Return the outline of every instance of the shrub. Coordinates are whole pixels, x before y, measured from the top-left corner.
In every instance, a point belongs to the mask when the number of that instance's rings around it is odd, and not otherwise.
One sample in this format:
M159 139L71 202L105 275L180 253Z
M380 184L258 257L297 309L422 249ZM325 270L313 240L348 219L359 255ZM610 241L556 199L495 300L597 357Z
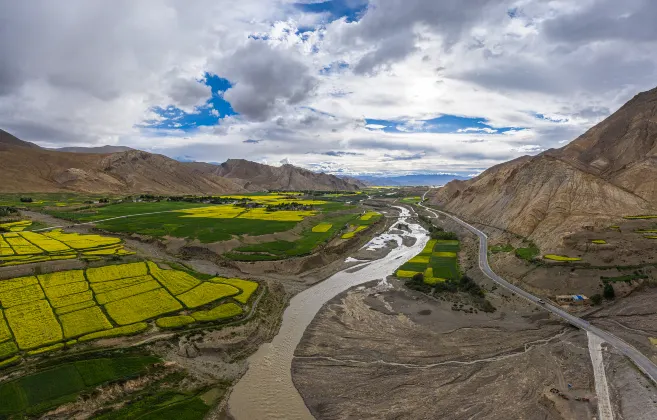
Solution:
M20 197L20 202L25 203L32 203L33 201L34 200L30 197Z
M613 300L615 297L615 292L614 288L612 284L607 282L604 286L603 291L603 297L608 300Z
M591 295L590 300L593 305L600 305L602 301L603 297L599 294L596 294L592 296Z

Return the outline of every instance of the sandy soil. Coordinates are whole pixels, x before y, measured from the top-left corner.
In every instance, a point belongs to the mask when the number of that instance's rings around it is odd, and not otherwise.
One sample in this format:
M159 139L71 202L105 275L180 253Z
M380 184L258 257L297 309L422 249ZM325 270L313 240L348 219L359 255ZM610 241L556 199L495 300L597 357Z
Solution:
M434 301L397 287L384 291L377 286L351 290L333 299L319 313L304 336L293 363L293 380L314 416L319 419L362 418L392 419L459 418L507 419L514 418L532 419L591 418L596 408L591 404L572 400L574 396L593 396L592 374L585 335L559 323L515 309L501 310L494 314L470 314L452 311L450 303ZM554 387L566 392L571 398L568 402L549 391ZM574 387L566 391L568 382Z

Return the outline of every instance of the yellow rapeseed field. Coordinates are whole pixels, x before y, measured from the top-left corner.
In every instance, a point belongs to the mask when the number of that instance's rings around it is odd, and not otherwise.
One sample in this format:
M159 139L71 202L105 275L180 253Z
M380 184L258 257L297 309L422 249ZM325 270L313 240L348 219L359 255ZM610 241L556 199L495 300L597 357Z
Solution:
M102 247L120 243L121 239L118 238L108 237L97 235L84 235L76 233L65 233L60 230L54 230L44 234L53 239L55 239L63 243L76 250L86 250L93 248Z
M19 232L32 225L32 221L26 220L21 221L11 222L0 223L0 228L8 229L9 231L14 232Z
M233 296L234 299L243 304L246 304L252 295L257 289L259 285L257 282L245 280L237 278L224 278L219 277L209 280L214 282L227 284L236 287L242 291L239 295Z
M54 299L69 295L81 293L89 289L88 282L84 281L79 282L70 283L49 287L44 288L45 293L48 299Z
M366 213L360 217L360 220L366 221L371 219L373 217L378 216L381 214L377 212L368 212Z
M10 244L14 251L18 255L29 255L40 254L44 251L35 246L24 238L18 236L16 237L8 237L5 233L5 239L8 244Z
M398 269L395 275L397 276L395 277L404 278L411 278L418 273L417 271L399 270Z
M417 263L428 264L430 259L430 257L425 255L418 255L409 260L410 263Z
M161 286L157 281L153 280L140 283L134 285L101 293L96 295L96 301L101 305L120 300L156 289L160 288Z
M544 258L550 260L566 262L570 262L581 261L581 258L577 257L573 257L563 256L551 254L548 254L544 256Z
M5 316L12 331L19 348L23 350L28 350L62 341L62 333L61 328L50 306L46 300L39 300L6 309Z
M190 315L197 321L204 322L208 322L215 321L223 319L231 318L235 316L240 315L243 311L241 307L234 303L225 303L218 306L212 309L205 311L200 311L194 312Z
M46 236L39 233L31 232L21 232L20 235L21 236L43 250L50 253L55 253L65 251L71 251L71 248L63 243L52 238Z
M71 305L93 300L93 295L91 290L90 290L79 293L50 299L49 298L51 305L55 308L60 308Z
M0 343L0 360L3 360L11 356L12 356L18 352L18 348L14 342L12 341L6 341L8 342ZM1 364L0 367L2 366Z
M177 296L177 298L185 304L189 308L195 308L223 298L239 294L241 291L235 287L228 284L214 283L201 283L200 285L189 291Z
M89 334L83 336L78 339L78 342L84 342L102 338L109 338L113 337L130 335L138 333L143 331L148 328L148 324L144 322L140 322L134 324L110 329Z
M12 337L11 332L7 324L2 310L0 310L0 342L3 342L11 339Z
M149 275L143 275L145 276L134 277L123 279L113 280L105 282L96 283L92 283L91 286L92 290L97 294L108 292L112 290L118 289L153 280L153 278Z
M318 213L315 211L279 211L267 212L265 208L254 208L238 216L238 218L245 219L265 220L280 221L292 221L297 222L301 221L306 217L313 216Z
M145 320L176 311L182 310L182 305L176 300L164 289L160 288L118 301L107 303L104 307L111 318L119 325L126 325Z
M68 270L70 271L65 271L43 274L38 276L39 281L44 288L79 282L86 281L83 270Z
M456 253L454 252L435 252L434 251L433 256L437 257L456 258Z
M177 270L162 270L154 262L148 262L149 271L153 277L157 280L170 292L175 295L183 293L197 286L201 283L199 280L187 273Z
M58 315L62 315L71 312L73 312L94 306L96 306L96 302L92 300L87 300L89 301L85 301L58 308L55 308L55 313Z
M61 315L59 317L63 327L64 337L65 339L76 337L82 335L112 328L112 324L107 319L99 307L96 306Z
M148 274L146 264L142 262L134 263L99 267L95 268L89 268L86 272L88 280L93 283L96 282L101 282L132 277L136 277L146 275Z
M219 206L205 207L190 209L180 210L181 213L185 213L184 218L221 218L219 219L233 218L246 211L246 208L238 207L231 205L221 205Z
M319 224L315 226L312 228L312 232L321 233L323 233L329 231L332 227L333 225L329 223L319 223Z
M29 286L31 285L38 284L37 278L32 276L27 277L22 277L4 280L0 280L0 292L2 292L10 290Z
M11 249L10 245L6 242L2 236L0 236L0 257L14 255L14 251Z
M27 353L29 356L42 354L59 350L65 347L65 343L58 343L53 345L44 347L29 351Z
M41 288L37 283L29 286L10 290L4 292L0 292L0 303L4 308L8 308L44 298L43 290Z

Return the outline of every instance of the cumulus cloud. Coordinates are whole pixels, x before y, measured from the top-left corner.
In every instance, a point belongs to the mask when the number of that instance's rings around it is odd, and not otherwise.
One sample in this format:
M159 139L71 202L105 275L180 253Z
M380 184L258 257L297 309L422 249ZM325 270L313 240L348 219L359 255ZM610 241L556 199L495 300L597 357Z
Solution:
M249 119L260 121L267 119L279 111L281 107L297 105L306 100L316 87L317 79L312 75L308 66L286 49L274 47L263 41L253 40L237 50L231 55L222 59L217 67L217 72L232 82L233 86L225 92L224 98L231 103L234 110Z
M271 162L290 161L306 167L339 173L440 171L471 174L510 158L562 146L608 115L639 91L653 88L657 79L657 26L653 25L657 8L650 0L583 0L578 2L519 0L371 0L362 15L343 19L333 11L308 12L324 6L300 7L294 3L324 3L318 0L240 0L199 0L187 3L167 0L92 2L73 0L65 2L0 0L0 128L45 146L119 144L206 161L240 158ZM486 125L459 126L451 132L432 133L425 122L446 115L486 121ZM344 10L362 10L365 0L339 0ZM229 80L220 89L208 87L209 74ZM171 106L177 111L169 114L156 111ZM196 126L196 115L206 119ZM231 106L219 107L222 98ZM205 105L210 98L216 106Z

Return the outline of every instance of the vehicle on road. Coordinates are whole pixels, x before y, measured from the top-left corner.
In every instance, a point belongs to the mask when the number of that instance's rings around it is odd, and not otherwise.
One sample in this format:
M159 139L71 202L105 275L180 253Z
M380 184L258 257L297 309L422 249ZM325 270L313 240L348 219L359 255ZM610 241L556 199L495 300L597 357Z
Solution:
M540 304L544 305L546 303L543 299L539 299L537 302Z

